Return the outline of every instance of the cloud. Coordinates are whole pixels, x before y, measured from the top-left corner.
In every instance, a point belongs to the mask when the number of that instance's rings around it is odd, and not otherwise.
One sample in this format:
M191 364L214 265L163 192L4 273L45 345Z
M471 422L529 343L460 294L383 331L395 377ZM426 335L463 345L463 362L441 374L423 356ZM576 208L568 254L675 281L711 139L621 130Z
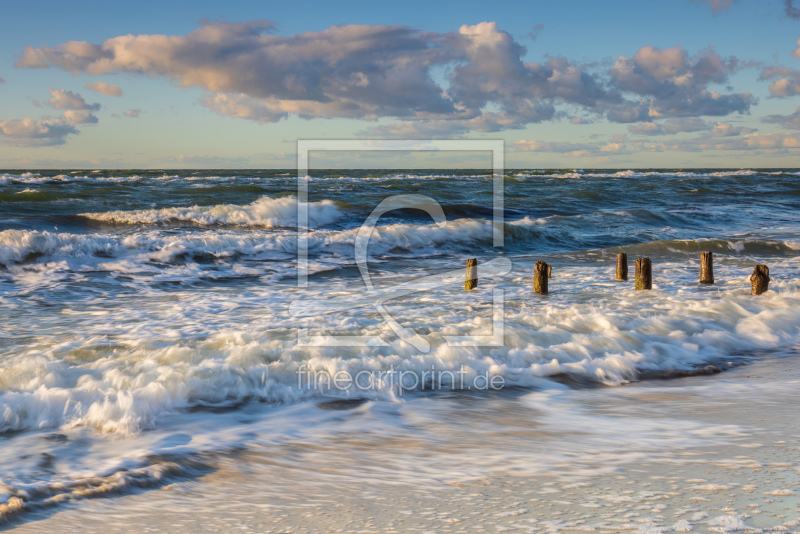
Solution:
M87 82L85 86L87 89L95 91L107 96L121 97L122 93L121 89L118 85L101 81L95 82Z
M607 157L642 152L662 152L667 151L690 152L735 150L768 153L791 152L800 147L800 136L783 132L764 134L747 127L738 127L728 123L718 122L712 125L706 125L706 131L699 135L689 138L673 139L657 142L630 140L624 135L617 134L603 141L582 143L536 140L522 140L510 144L511 150L524 152L528 151L557 153L572 157L590 158ZM659 129L668 126L648 122Z
M138 118L142 110L138 109L130 109L126 111L125 110L124 114L126 117L133 118Z
M0 143L13 146L26 147L62 145L68 135L78 133L73 124L63 120L37 120L29 118L22 119L11 119L0 121Z
M208 91L201 103L217 114L272 124L292 114L303 118L348 118L372 121L387 117L416 124L411 131L437 131L455 134L469 130L492 131L516 128L557 117L557 106L565 106L616 122L650 121L655 117L720 116L735 112L747 113L754 100L749 93L719 94L708 86L723 83L741 66L735 58L724 59L710 49L692 57L679 47L662 50L645 46L631 57L620 56L612 70L593 64L579 64L562 57L548 57L540 62L523 62L527 50L493 21L461 26L456 32L423 32L406 26L362 25L335 26L322 31L283 36L272 34L275 25L266 20L238 23L208 22L186 35L127 35L115 37L98 44L76 41L40 48L25 46L16 66L26 68L56 67L74 74L106 75L117 72L168 78L183 87L198 87ZM403 130L400 125L375 127L375 131Z
M558 153L570 157L579 157L599 162L609 161L608 155L616 155L629 154L630 151L626 143L627 139L625 135L616 134L604 142L584 143L575 143L560 141L528 140L521 140L510 144L511 150L521 152L541 152Z
M675 118L660 122L649 122L632 125L628 127L629 132L636 135L667 135L686 132L693 132L707 130L711 127L704 120L694 117L688 118Z
M694 0L698 3L703 3L709 5L712 9L713 14L716 15L730 8L731 6L736 0Z
M769 86L770 96L780 98L794 96L800 94L800 71L792 70L788 68L779 66L773 66L765 68L762 72L759 79L764 80L776 80ZM800 60L800 38L797 41L798 48L792 51L792 56Z
M81 95L61 89L50 89L51 97L47 104L54 109L63 110L62 116L57 118L45 117L39 120L30 118L18 119L9 119L0 121L0 144L23 147L54 146L64 144L68 136L79 133L75 126L81 124L93 124L98 122L97 117L92 113L100 109L99 104L88 104Z
M786 16L793 19L800 19L800 9L796 8L793 4L793 0L784 0L785 12Z
M61 89L50 89L51 99L47 102L53 109L62 110L60 109L76 110L97 111L101 108L99 104L88 104L83 97L79 94Z
M666 141L659 143L633 143L631 149L640 152L646 151L653 152L673 151L684 152L739 151L747 151L753 154L762 153L772 154L781 153L797 154L796 150L800 148L800 135L785 132L767 133L756 132L750 129L743 129L738 132L730 132L724 124L714 132L706 133L691 139L678 139Z
M161 162L164 163L186 165L219 166L239 167L250 163L250 158L244 157L224 157L201 154L202 155L185 155L169 156L162 159Z
M4 84L5 82L5 81L1 76L0 78L0 84Z
M787 115L771 115L762 119L762 122L778 124L784 127L792 129L800 130L800 107L794 113Z
M679 46L664 50L645 45L631 58L620 56L611 70L612 80L620 90L642 96L640 115L631 120L621 115L616 122L634 122L642 119L646 107L646 115L652 118L661 117L676 117L721 116L736 112L748 113L755 100L750 93L721 94L708 88L712 84L722 84L728 81L730 75L741 67L735 58L723 58L709 48L692 57Z
M773 66L763 70L760 76L760 80L776 80L769 86L769 90L772 97L782 98L794 96L800 94L800 71L794 71L784 67Z

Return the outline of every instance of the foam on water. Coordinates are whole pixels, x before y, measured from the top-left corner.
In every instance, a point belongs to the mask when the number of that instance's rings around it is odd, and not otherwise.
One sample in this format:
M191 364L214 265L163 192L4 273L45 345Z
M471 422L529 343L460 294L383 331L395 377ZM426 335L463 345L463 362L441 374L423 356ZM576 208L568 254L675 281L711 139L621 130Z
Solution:
M223 225L271 227L280 226L296 226L298 209L296 197L277 198L263 197L252 203L244 206L238 205L195 206L184 208L167 208L132 211L119 211L100 213L85 213L80 215L89 219L110 223L127 224L152 224L171 221L184 221L202 225ZM330 224L340 219L343 215L333 201L323 200L324 201L308 204L309 222L312 227Z
M483 172L330 173L313 177L310 214L308 287L297 287L297 199L285 195L295 186L293 173L93 173L0 175L1 193L15 202L0 202L0 432L5 440L0 463L16 467L0 477L0 516L26 502L118 491L202 467L202 454L249 446L250 421L262 422L276 444L287 434L315 443L315 425L338 427L336 415L316 409L309 401L367 399L363 411L404 411L407 420L420 421L416 394L437 384L422 373L441 373L443 390L463 388L452 376L461 371L468 385L480 377L501 377L505 384L534 391L529 407L545 413L539 423L554 428L568 424L595 435L591 447L630 446L602 430L611 421L582 412L571 400L574 389L586 384L616 386L647 377L713 372L765 353L800 344L799 223L794 173L782 170L773 181L756 171L573 171L521 172L508 180L504 250L493 249L489 176ZM479 267L500 256L512 261L512 274L481 278L479 289L465 294L461 280L385 302L385 310L402 326L426 338L432 349L424 353L396 336L373 306L297 317L289 312L291 303L368 296L353 253L359 224L387 192L418 192L421 180L429 180L450 220L441 227L415 213L393 212L382 219L370 238L368 253L373 284L378 290L462 268L466 258L479 257ZM734 439L740 429L719 425L710 430L687 420L674 432L659 421L631 418L639 440L653 446L688 447L705 438ZM654 291L641 293L613 280L616 253L653 258ZM504 346L460 347L448 345L444 336L489 336L493 331L491 298L494 289L504 289ZM300 372L379 376L370 387L313 387ZM299 339L298 330L333 341L337 334L384 340L366 347L310 346ZM549 297L532 295L530 275L538 258L554 265ZM748 277L755 263L771 266L770 292L758 298L750 297ZM715 251L716 286L697 285L697 253ZM379 375L391 370L424 378L406 391ZM498 456L484 459L494 468L522 469ZM629 194L631 179L648 185ZM555 454L540 461L568 461ZM763 203L750 202L755 190Z

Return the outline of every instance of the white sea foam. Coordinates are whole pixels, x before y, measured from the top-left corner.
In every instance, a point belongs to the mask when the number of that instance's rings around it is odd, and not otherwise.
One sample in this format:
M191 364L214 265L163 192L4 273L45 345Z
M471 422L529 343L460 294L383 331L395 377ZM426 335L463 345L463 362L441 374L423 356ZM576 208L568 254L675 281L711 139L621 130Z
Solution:
M397 339L389 347L369 349L298 346L294 328L301 327L327 332L343 329L351 335L374 335L386 331L381 318L365 309L297 320L288 314L288 303L295 298L319 297L315 288L302 291L283 285L231 296L184 292L165 298L157 295L122 300L123 306L84 306L64 313L81 313L81 333L49 338L47 322L61 322L63 315L39 319L38 342L11 350L0 371L0 431L85 426L112 433L130 434L155 425L160 418L179 409L256 399L274 403L323 394L393 398L399 393L388 383L362 393L355 386L343 391L321 391L299 384L297 372L304 361L310 372L406 370L419 374L426 370L464 370L467 382L480 375L502 376L507 385L542 386L542 380L562 375L613 385L636 379L639 373L684 370L728 360L731 354L793 346L800 338L800 293L796 284L775 279L767 296L754 300L744 287L723 290L711 297L657 290L648 295L610 292L595 285L608 278L608 272L584 267L559 269L556 276L592 297L575 302L553 295L549 301L529 302L528 276L506 281L505 346L489 350L446 346L440 335L487 335L493 327L486 314L488 303L452 288L387 304L399 323L428 335L434 349L423 355ZM326 293L342 295L349 283L325 284ZM717 274L730 279L729 268L720 265ZM45 277L52 289L58 282L49 271ZM376 287L396 283L375 278ZM11 316L6 326L19 330ZM663 266L675 274L681 266Z
M245 205L223 204L224 205L182 207L127 211L116 211L100 213L86 213L81 215L87 218L110 223L127 224L152 224L170 221L186 221L201 225L225 225L270 227L281 226L295 226L297 222L298 203L295 197L272 198L263 197L252 203ZM340 220L343 214L333 201L325 200L308 204L309 222L311 226L323 226Z

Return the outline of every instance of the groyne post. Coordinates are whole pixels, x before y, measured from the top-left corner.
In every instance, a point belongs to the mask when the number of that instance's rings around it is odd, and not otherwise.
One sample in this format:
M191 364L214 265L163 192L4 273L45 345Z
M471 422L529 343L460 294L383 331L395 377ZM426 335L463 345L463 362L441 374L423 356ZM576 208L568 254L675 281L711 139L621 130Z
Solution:
M628 280L628 272L627 253L620 253L617 255L616 274L616 281L624 281Z
M698 282L708 284L714 284L713 261L713 255L711 251L707 252L701 252L700 269L700 278Z
M770 279L769 273L769 269L767 265L760 264L755 267L750 279L751 283L751 295L760 295L765 292L768 291Z
M543 261L538 261L534 267L533 284L534 292L542 294L548 294L548 276L549 266Z
M465 282L465 290L471 290L477 288L478 284L478 276L477 267L478 263L477 259L468 259L466 263Z
M650 258L637 258L635 264L635 290L652 290L652 267Z

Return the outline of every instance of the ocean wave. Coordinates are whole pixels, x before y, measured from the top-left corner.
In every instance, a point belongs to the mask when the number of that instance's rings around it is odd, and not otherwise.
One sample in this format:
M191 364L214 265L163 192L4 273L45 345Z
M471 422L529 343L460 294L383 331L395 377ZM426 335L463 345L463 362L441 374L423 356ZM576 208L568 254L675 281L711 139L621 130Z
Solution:
M737 169L713 171L679 170L674 171L658 170L633 170L629 169L616 171L590 171L576 170L569 172L537 171L529 173L523 172L516 173L512 176L517 179L538 178L575 179L598 178L604 179L625 178L646 178L650 177L663 178L712 178L735 177L748 177L760 174L782 175L783 174L795 176L799 173L791 172L772 172L766 173L750 169Z
M273 198L265 196L250 204L244 205L226 204L211 206L195 206L126 211L115 211L99 213L85 213L79 215L89 219L108 223L123 224L155 224L173 221L183 221L205 226L220 225L274 227L279 226L296 226L298 205L297 199L293 197ZM311 226L322 226L336 222L344 215L332 200L308 203L309 222Z
M234 259L241 256L265 259L292 260L297 253L297 238L294 230L274 230L267 231L239 231L208 230L175 234L166 231L152 230L123 235L58 233L45 231L8 230L0 232L0 266L70 258L80 260L72 267L79 268L81 264L102 270L112 264L112 260L133 260L132 268L141 268L151 262L168 263L196 259ZM741 238L688 240L684 239L655 240L615 247L603 243L609 236L594 237L582 228L588 224L602 225L604 218L644 218L656 224L668 224L670 215L644 212L601 213L588 216L532 218L528 217L504 223L505 245L509 252L526 253L534 249L540 252L578 249L593 245L600 249L605 248L639 254L684 254L706 251L740 255L795 255L800 248L796 241ZM397 223L377 226L370 236L368 255L373 258L413 254L419 257L464 253L491 248L494 226L490 220L463 218L448 221L446 225ZM308 232L308 250L311 257L334 258L339 265L354 264L354 247L359 229L336 230L314 228ZM327 216L325 204L320 216ZM226 220L240 220L235 214ZM642 237L653 233L647 230Z
M506 386L539 387L542 379L563 377L615 386L637 379L640 374L691 370L730 361L735 354L794 346L800 338L800 293L797 284L775 281L772 292L756 300L745 290L727 290L711 297L655 292L644 301L630 296L597 298L581 303L550 302L505 309L505 346L486 351L476 348L449 346L435 329L429 335L433 350L423 355L408 344L398 343L382 348L312 347L300 345L290 330L299 323L288 315L283 303L289 298L273 299L268 310L242 318L242 326L234 330L209 328L208 336L198 341L168 342L155 331L139 331L109 347L103 336L113 322L123 324L131 310L107 310L106 315L85 318L80 338L60 339L46 350L47 358L30 350L0 365L0 433L25 430L90 428L106 434L132 435L154 427L166 415L190 408L232 406L248 401L283 403L317 397L398 399L398 384L380 380L366 391L352 384L340 389L299 380L301 376L370 373L373 377L392 370L423 378L409 389L422 390L426 381L423 371L463 372L467 385L478 376L502 376ZM441 301L427 300L424 311L417 306L392 306L398 322L420 328L435 326L448 335L477 335L492 328L491 320L474 317L473 312L454 305L452 300L465 298L453 288ZM190 329L213 320L220 304L194 299L184 303L184 318L171 313L174 328ZM331 321L366 335L375 331L374 319L349 312ZM253 296L236 304L263 305L266 294ZM459 381L444 375L444 389L460 389ZM311 324L326 320L321 316Z
M706 251L747 255L777 255L796 254L800 248L796 242L753 239L702 239L700 240L658 240L629 246L619 247L620 251L642 254L654 254L667 252L672 253L696 253Z

